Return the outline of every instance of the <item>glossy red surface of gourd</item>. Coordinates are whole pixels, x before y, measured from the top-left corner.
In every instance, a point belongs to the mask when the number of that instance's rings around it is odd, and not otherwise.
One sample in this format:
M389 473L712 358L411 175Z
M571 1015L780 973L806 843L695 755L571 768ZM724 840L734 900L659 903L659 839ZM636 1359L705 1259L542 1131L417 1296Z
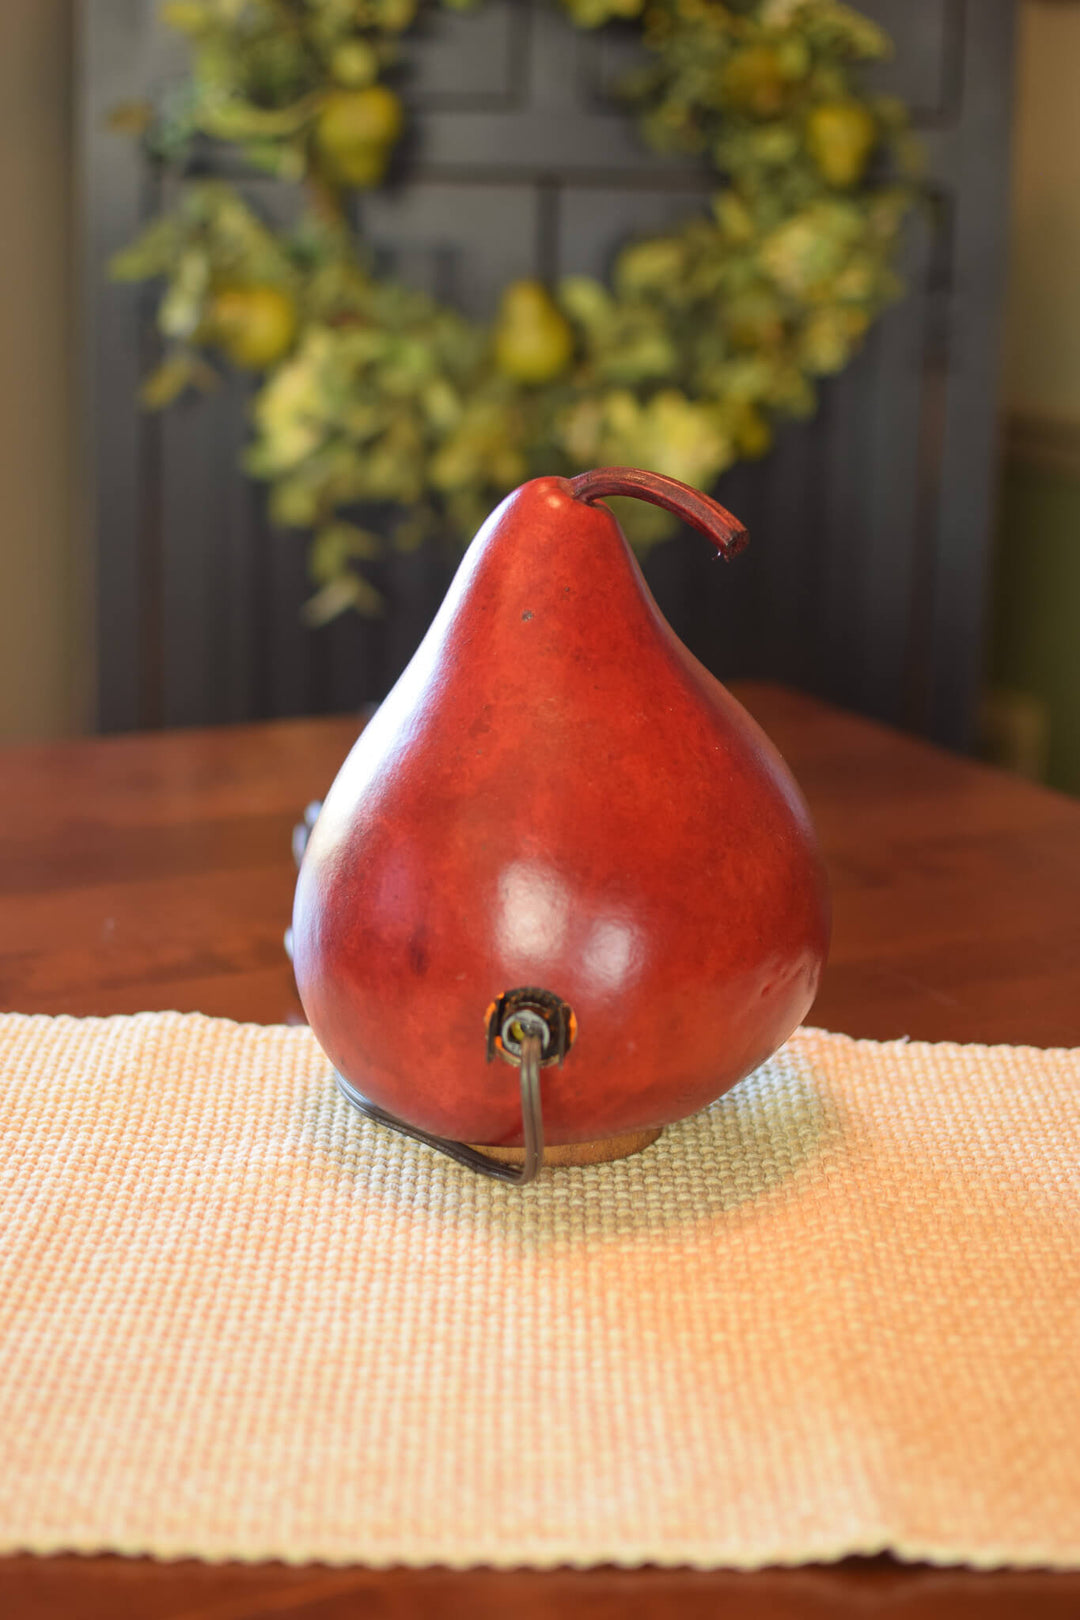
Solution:
M498 995L522 985L547 989L571 1005L577 1036L563 1064L542 1070L545 1137L552 1143L593 1140L663 1124L702 1108L767 1058L791 1033L811 1005L827 951L828 903L822 865L801 796L778 754L749 715L683 645L663 618L601 493L638 492L673 507L734 551L740 527L705 498L654 475L615 469L572 480L541 477L508 496L475 538L420 649L354 747L330 791L304 857L294 909L294 962L303 1003L315 1033L336 1068L373 1102L420 1128L462 1141L509 1145L521 1140L517 1068L486 1060L487 1010Z

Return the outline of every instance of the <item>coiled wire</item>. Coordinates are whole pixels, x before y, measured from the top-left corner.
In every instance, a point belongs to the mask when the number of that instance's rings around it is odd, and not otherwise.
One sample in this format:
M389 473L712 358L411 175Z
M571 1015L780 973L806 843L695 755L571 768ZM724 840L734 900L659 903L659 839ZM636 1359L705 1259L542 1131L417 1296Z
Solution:
M409 1124L372 1103L336 1070L335 1081L341 1094L365 1117L429 1147L471 1170L510 1185L523 1186L535 1180L543 1163L544 1137L540 1082L543 1047L540 1032L534 1029L524 1029L520 1041L519 1070L524 1149L523 1162L519 1165L506 1164L462 1143L426 1132Z

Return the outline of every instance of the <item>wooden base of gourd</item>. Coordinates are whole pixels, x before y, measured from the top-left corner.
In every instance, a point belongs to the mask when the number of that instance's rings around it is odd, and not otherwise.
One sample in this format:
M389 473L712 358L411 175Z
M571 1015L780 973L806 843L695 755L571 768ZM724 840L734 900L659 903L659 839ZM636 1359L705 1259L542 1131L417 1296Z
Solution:
M661 1136L662 1126L644 1130L626 1133L604 1139L577 1143L545 1145L543 1161L545 1166L557 1167L580 1166L610 1162L634 1155L654 1143ZM524 1149L520 1147L501 1147L478 1144L468 1144L489 1157L506 1164L520 1164L524 1157Z

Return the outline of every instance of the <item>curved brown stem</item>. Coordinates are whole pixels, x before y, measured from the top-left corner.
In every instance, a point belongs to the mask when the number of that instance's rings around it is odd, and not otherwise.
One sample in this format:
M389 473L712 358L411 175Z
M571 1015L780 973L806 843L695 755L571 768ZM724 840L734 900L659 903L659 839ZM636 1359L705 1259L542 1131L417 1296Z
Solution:
M629 496L645 500L674 514L713 541L721 557L728 561L744 548L749 535L743 524L717 502L692 487L672 478L648 470L618 467L608 467L591 470L568 480L574 497L590 504L607 496Z

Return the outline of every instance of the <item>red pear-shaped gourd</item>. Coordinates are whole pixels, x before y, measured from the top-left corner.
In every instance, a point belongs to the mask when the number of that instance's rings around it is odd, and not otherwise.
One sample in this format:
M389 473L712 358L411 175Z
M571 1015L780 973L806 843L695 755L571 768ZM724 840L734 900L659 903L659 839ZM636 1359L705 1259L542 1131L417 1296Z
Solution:
M303 1004L317 1038L340 1073L371 1101L423 1130L467 1142L512 1145L522 1140L517 1070L488 1060L490 1011L507 992L529 986L565 1003L572 1042L563 1064L543 1068L543 1127L550 1143L586 1142L660 1126L707 1105L770 1055L794 1030L813 1000L828 946L828 900L821 861L801 796L779 755L747 713L683 645L663 618L612 513L597 501L606 494L637 494L673 509L732 553L745 537L740 525L706 496L651 473L609 468L571 480L551 476L526 483L503 502L476 536L417 654L355 744L325 802L302 862L294 913L294 963Z

